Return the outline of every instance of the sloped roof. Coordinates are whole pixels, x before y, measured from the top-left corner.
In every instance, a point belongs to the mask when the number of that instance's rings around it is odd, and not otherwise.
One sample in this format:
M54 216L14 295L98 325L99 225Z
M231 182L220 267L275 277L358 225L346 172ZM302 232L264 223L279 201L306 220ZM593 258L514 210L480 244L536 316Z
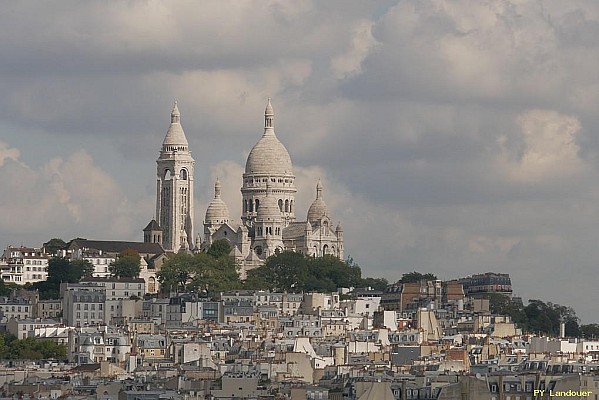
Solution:
M159 225L156 220L152 219L148 225L143 229L144 233L146 231L162 231L162 229Z
M98 240L76 239L69 245L69 250L83 249L84 248L98 250L111 253L119 253L125 250L130 249L137 251L138 253L149 254L160 254L166 252L159 243L132 242L124 241L108 241Z
M283 229L282 234L283 240L303 237L305 234L306 222L294 222L289 225Z
M387 382L373 382L369 389L364 392L359 398L358 400L395 400L393 393L390 388L390 384Z
M81 279L81 282L114 282L135 283L143 283L146 281L142 278L124 277L86 277Z

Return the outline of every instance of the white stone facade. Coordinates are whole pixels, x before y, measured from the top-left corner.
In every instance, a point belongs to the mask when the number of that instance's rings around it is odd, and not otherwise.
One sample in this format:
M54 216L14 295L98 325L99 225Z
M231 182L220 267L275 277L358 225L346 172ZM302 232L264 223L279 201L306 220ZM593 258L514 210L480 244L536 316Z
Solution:
M176 251L193 248L193 222L194 216L193 185L195 161L192 157L185 134L180 122L180 114L176 102L171 113L171 123L165 137L157 164L157 182L156 219L162 231L162 245L166 251Z
M42 249L23 247L16 247L8 246L4 252L0 262L0 276L4 281L23 285L29 283L33 283L46 280L48 275L48 262L50 255L46 254Z
M252 149L247 159L245 171L242 177L242 204L241 223L230 220L229 209L220 196L220 183L217 179L215 186L215 195L207 210L204 222L204 235L202 249L207 249L215 240L226 239L231 243L236 260L241 267L241 275L244 279L246 271L261 265L267 257L284 250L290 250L313 256L333 255L343 260L343 230L340 223L333 229L331 215L323 197L323 186L319 180L316 189L316 198L308 211L306 221L296 222L295 192L295 180L291 159L285 147L277 138L274 128L274 112L269 98L265 113L265 123L263 135Z

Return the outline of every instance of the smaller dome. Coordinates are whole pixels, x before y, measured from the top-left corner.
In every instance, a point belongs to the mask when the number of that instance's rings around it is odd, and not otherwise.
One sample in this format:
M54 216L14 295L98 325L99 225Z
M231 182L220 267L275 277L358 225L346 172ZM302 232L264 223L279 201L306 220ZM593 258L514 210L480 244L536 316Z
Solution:
M205 223L218 223L229 222L229 212L228 208L226 204L221 198L221 185L218 177L215 183L215 195L213 199L210 203L207 209L205 217Z
M329 211L328 207L322 198L322 194L323 186L320 180L319 180L316 187L317 191L316 199L313 202L309 208L307 216L307 220L313 224L325 216L329 216Z
M343 230L341 222L340 221L337 225L336 230L336 232L342 232Z
M167 133L163 142L163 149L167 146L183 146L187 148L188 144L186 137L180 122L180 113L176 102L175 101L173 109L171 113L171 123L168 129Z
M260 221L273 220L277 221L281 219L281 213L276 200L272 193L269 179L267 182L266 195L260 203L257 212L256 218Z
M265 116L274 116L274 112L271 103L271 99L269 96L268 101L265 111Z

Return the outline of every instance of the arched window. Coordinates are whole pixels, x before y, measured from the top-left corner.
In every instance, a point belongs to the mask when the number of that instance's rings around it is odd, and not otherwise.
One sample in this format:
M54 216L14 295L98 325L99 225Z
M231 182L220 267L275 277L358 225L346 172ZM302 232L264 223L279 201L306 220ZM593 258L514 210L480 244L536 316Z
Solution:
M247 212L247 200L244 200L243 203L243 212Z
M164 174L164 180L171 180L172 176L171 175L171 171L169 169L165 169Z
M154 277L150 277L148 281L148 292L153 293L156 291L156 280Z
M250 199L249 202L249 212L253 212L254 211L253 206L253 200Z
M328 253L328 245L324 245L323 248L323 255L329 254Z
M180 172L180 179L185 180L187 180L188 176L187 171L186 169L181 169Z
M281 213L282 211L283 213L283 200L281 199L278 200L278 205Z
M291 200L289 206L289 212L292 213L293 211L293 200Z
M285 212L290 212L289 205L289 201L287 198L285 201Z
M258 211L260 202L259 199L256 199L255 202L255 208L256 212Z

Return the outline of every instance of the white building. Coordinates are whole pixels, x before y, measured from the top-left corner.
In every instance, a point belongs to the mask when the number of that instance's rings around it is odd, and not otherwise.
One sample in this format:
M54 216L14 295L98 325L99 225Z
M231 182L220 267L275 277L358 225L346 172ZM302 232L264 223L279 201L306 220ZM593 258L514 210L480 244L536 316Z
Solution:
M193 220L194 216L193 185L195 161L192 157L186 137L180 122L180 114L176 102L171 113L171 123L166 134L157 163L157 181L156 216L161 234L154 235L149 239L157 242L161 238L161 243L167 251L176 251L193 248Z
M48 275L48 262L50 255L46 254L43 250L38 248L18 247L8 246L4 252L0 262L0 277L6 282L10 282L22 285L46 280Z
M156 275L164 261L167 257L161 244L157 242L146 241L141 242L113 241L78 239L74 239L66 253L71 260L84 260L90 262L94 267L93 277L98 278L110 278L111 274L109 270L110 264L116 260L122 252L132 250L138 253L140 257L140 272L139 277L145 281L145 288L148 292L153 293L158 292L159 286Z
M55 320L49 319L30 319L32 318L19 319L11 318L7 324L7 331L19 339L24 339L30 337L36 337L36 330L55 327L54 328L61 326L60 322Z
M316 185L316 198L308 210L306 220L296 221L295 195L296 191L292 163L288 151L276 136L274 128L274 112L269 98L265 113L264 133L251 150L246 162L245 171L242 177L242 204L241 223L233 221L230 217L228 207L220 197L220 181L215 182L215 194L205 213L203 249L207 249L215 240L227 239L234 248L233 253L237 261L242 267L242 278L246 271L262 264L267 257L281 251L290 250L313 256L333 255L342 259L344 254L343 243L343 230L340 223L334 228L329 210L324 200L323 192L324 188L320 180Z

